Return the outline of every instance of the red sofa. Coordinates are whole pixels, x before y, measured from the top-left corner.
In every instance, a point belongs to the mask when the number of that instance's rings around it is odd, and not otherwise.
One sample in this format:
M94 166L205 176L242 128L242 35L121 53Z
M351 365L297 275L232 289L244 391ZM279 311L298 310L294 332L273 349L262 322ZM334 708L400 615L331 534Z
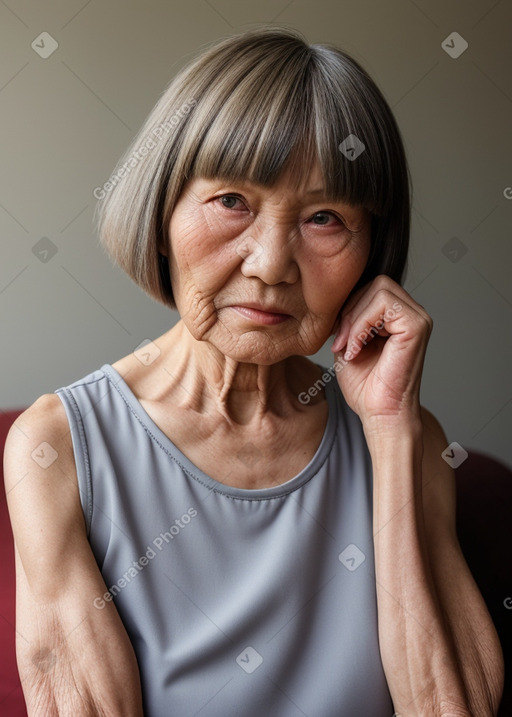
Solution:
M510 552L512 544L512 471L497 461L485 455L472 452L463 464L456 469L457 491L457 531L464 554L496 626L502 644L506 667L506 685L498 717L512 717L512 562ZM0 471L2 479L0 489L0 553L2 565L0 595L0 715L7 717L26 717L27 714L16 666L15 651L15 590L13 545L4 489L2 460L0 460ZM0 458L3 458L3 446L10 426L21 411L0 412Z
M0 715L7 717L26 717L27 713L17 669L15 655L15 591L13 542L11 528L7 508L3 476L3 449L6 437L10 426L22 411L0 412L0 473L2 478L0 488L0 559L2 567L0 581Z

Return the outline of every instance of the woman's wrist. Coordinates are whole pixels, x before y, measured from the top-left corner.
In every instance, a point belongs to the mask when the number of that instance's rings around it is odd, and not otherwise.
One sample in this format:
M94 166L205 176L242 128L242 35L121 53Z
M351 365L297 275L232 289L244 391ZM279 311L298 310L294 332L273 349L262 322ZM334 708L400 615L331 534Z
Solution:
M407 411L397 415L387 415L374 416L362 420L363 428L370 453L377 456L383 453L389 454L391 448L403 449L408 444L416 445L422 447L423 426L420 409Z

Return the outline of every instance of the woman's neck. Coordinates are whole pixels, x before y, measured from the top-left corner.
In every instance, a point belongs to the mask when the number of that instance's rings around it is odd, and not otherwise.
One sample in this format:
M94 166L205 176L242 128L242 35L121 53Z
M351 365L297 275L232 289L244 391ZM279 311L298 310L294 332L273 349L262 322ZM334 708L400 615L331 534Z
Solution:
M242 363L224 355L207 341L197 341L190 333L184 323L181 321L161 338L165 341L166 369L172 379L167 390L176 395L178 391L180 403L201 412L218 412L229 422L245 425L260 419L269 412L278 416L286 416L302 407L297 397L301 391L306 390L320 376L320 369L303 357L291 357L272 365L261 365L254 363Z

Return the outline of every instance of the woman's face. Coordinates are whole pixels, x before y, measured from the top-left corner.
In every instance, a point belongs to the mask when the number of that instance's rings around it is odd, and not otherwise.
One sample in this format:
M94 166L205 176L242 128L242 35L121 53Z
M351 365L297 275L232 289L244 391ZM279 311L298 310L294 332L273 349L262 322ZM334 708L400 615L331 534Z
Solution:
M316 167L298 189L292 189L286 172L272 188L248 182L195 178L188 183L175 207L170 223L168 253L174 297L182 319L196 340L208 341L225 355L238 361L268 365L293 355L310 355L319 350L332 332L340 309L364 270L370 251L370 216L366 209L324 199L320 170Z

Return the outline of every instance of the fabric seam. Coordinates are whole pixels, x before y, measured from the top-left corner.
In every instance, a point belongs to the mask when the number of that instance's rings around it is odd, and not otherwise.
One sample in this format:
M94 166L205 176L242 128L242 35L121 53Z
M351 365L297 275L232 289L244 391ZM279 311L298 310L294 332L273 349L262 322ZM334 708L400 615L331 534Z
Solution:
M92 524L93 502L92 479L91 475L89 454L86 436L81 414L77 403L69 387L64 387L56 392L57 393L62 391L68 400L75 420L81 445L85 469L85 479L86 501L87 507L85 516L86 520L87 536L89 536ZM79 494L80 492L80 481L78 480Z

